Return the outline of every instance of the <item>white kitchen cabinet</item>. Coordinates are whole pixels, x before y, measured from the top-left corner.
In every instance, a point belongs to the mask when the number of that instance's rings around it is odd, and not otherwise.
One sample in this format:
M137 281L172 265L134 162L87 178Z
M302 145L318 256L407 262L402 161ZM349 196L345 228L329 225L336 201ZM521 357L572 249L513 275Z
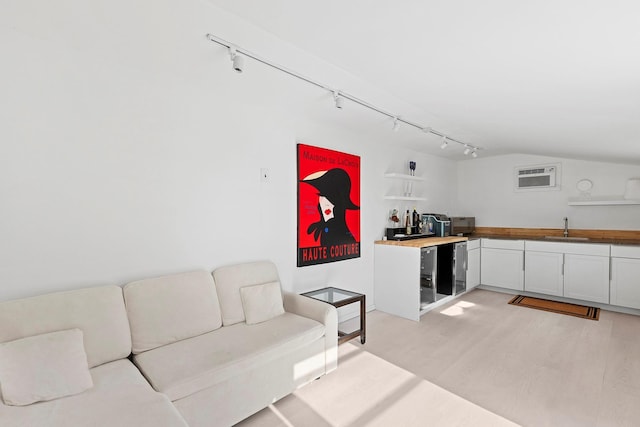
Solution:
M481 246L481 265L480 270L481 284L491 286L499 287L521 291L524 290L524 241L518 240L482 239Z
M420 260L421 253L420 248L382 245L374 245L374 292L376 309L408 319L418 321L420 317Z
M548 295L563 296L564 292L564 277L563 273L564 253L542 252L537 252L525 250L525 273L524 290Z
M589 255L565 254L564 281L564 296L570 298L609 304L609 257Z
M480 249L480 240L470 240L467 244L467 274L466 278L467 282L467 290L470 290L476 287L480 284L480 275L481 267L480 262L481 258Z
M566 254L564 257L564 296L568 298L573 298L586 301L601 302L609 305L609 257L590 255L584 255Z
M465 250L460 244L465 243L466 237L426 238L399 242L379 241L374 246L374 297L376 309L391 314L419 322L420 316L432 309L453 299L463 291L464 269ZM456 272L456 259L463 260L459 266L462 271Z
M609 260L610 246L601 244L568 243L560 242L527 241L525 245L525 290L542 294L559 296L593 302L609 303Z
M611 247L611 270L610 304L618 306L631 308L640 309L640 246L617 246L615 245Z

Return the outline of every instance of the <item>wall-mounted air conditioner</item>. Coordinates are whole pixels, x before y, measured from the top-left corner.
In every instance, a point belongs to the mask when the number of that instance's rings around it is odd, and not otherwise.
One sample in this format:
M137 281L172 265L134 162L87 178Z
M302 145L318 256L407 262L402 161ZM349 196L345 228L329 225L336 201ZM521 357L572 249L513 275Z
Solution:
M525 166L515 168L515 187L516 191L536 190L557 190L560 186L560 164L549 164L547 165Z

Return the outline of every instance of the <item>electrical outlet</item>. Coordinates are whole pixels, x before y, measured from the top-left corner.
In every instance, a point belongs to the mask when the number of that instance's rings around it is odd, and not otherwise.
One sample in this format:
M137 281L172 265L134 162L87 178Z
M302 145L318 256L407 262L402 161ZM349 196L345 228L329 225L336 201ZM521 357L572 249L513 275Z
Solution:
M270 176L269 169L265 168L261 168L260 171L260 180L262 183L266 183L269 182Z

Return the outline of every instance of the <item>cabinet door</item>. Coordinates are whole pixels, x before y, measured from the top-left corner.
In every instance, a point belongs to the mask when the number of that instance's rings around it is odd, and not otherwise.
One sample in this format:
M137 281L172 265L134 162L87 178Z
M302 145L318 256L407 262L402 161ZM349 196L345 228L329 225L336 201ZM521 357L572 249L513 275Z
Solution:
M374 245L374 294L376 309L391 314L412 320L419 321L420 315L420 249L416 248L385 245Z
M611 299L610 302L612 305L640 309L640 259L612 258L611 261L612 273L610 295Z
M563 253L539 252L535 252L525 251L525 271L524 288L526 291L558 296L563 296Z
M493 286L517 290L521 291L524 290L523 283L524 276L523 265L523 250L517 250L499 249L483 247L481 254L481 283L484 285Z
M480 284L480 249L467 250L467 290L471 290Z
M565 254L564 283L564 296L581 300L599 302L609 304L609 257L586 255Z

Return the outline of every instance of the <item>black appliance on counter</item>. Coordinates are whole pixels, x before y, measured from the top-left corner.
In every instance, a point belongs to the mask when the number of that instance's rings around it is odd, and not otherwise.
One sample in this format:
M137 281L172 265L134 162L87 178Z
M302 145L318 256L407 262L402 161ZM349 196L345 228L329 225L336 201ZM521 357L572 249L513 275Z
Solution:
M418 233L418 226L412 228L412 234L408 235L406 233L406 227L386 228L386 236L387 240L401 241L422 238L430 237L435 234L432 232L428 232Z
M475 217L450 217L451 227L451 235L467 235L472 234L475 230Z
M426 222L427 226L427 230L433 232L435 236L440 237L450 236L451 232L451 223L447 215L441 214L430 213L422 214L423 222Z

